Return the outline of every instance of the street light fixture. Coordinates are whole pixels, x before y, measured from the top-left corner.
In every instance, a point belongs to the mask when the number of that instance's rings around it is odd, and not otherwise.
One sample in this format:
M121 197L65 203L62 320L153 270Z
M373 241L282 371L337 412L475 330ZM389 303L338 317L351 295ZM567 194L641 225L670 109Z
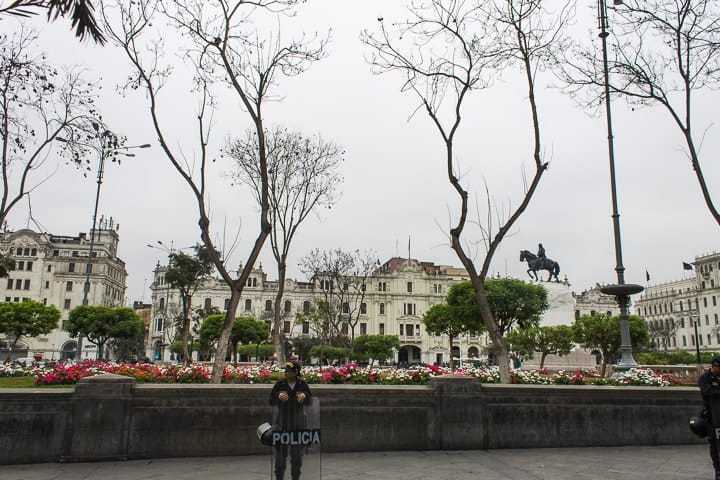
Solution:
M141 148L150 148L151 144L145 144L134 146L116 146L118 137L113 133L106 129L103 133L99 133L100 145L99 149L96 148L99 154L99 163L97 177L97 185L95 198L89 249L86 267L85 278L82 301L82 305L88 305L89 301L90 277L93 255L94 251L98 209L105 164L106 159L120 155L132 157L136 155L126 152L129 150ZM78 332L77 351L78 362L82 360L82 352L83 336L82 332ZM68 142L62 138L57 139L62 142Z
M632 354L632 348L629 327L629 311L630 295L638 293L644 289L641 285L625 283L619 218L614 153L614 140L612 126L611 101L609 78L608 55L607 45L608 29L607 7L606 0L598 0L598 16L602 48L607 131L612 203L612 211L616 264L617 284L604 286L599 290L603 293L615 296L620 310L621 358L616 370L626 370L638 366ZM613 0L613 6L623 5L623 0Z

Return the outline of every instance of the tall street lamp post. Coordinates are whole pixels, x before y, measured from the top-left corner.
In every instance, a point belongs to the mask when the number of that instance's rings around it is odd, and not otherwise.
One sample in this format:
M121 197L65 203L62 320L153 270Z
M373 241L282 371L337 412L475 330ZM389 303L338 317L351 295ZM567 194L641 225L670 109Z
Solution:
M105 163L106 159L120 155L131 157L136 156L132 153L128 153L128 150L143 148L150 148L151 144L146 144L134 146L112 146L117 144L117 136L106 129L100 136L99 162L97 178L97 184L92 222L92 226L87 264L86 265L85 279L83 291L82 305L88 305L89 300L90 280L95 243L95 239L97 223L97 217L101 188L104 172ZM82 352L83 336L82 332L78 332L77 351L78 362L82 360Z
M626 370L638 366L632 354L632 348L629 327L629 311L630 295L638 293L644 289L641 285L625 283L618 206L615 166L614 155L614 141L612 123L607 42L608 31L607 5L605 0L598 0L598 14L603 60L604 86L609 161L612 204L612 212L617 280L617 284L606 286L600 289L602 293L615 296L620 310L621 358L617 366L617 370ZM623 4L623 0L612 0L615 6Z
M700 320L700 316L699 315L695 317L689 317L693 323L694 328L694 332L696 352L696 356L697 364L701 366L701 357L699 345L698 324Z

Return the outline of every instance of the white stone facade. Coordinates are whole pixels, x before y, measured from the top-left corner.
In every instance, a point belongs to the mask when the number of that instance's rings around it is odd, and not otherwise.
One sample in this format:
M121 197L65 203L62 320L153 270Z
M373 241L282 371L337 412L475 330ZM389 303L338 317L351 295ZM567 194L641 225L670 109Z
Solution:
M26 298L56 306L61 311L61 326L47 336L21 339L22 349L13 353L13 358L37 355L56 360L75 357L76 343L63 329L62 324L67 320L69 311L82 303L90 246L90 235L81 232L78 236L63 236L24 230L0 233L0 250L9 253L16 263L16 269L5 279L0 279L0 301L19 302ZM95 237L91 266L88 304L120 306L125 303L126 282L127 274L125 264L117 255L119 235L112 221L101 221ZM83 358L95 358L95 346L86 340L83 345ZM0 361L8 352L0 349ZM0 338L5 343L9 342L7 338Z

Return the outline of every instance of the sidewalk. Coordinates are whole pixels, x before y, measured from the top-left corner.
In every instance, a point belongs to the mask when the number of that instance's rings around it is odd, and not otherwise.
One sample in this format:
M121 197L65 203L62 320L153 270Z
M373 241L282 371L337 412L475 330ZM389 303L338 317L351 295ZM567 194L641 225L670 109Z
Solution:
M506 480L621 480L692 480L713 478L707 445L684 445L682 446L537 449L471 451L367 452L360 453L326 454L322 456L322 480ZM270 480L270 456L249 456L242 457L184 458L72 464L43 464L0 466L0 480L194 480Z

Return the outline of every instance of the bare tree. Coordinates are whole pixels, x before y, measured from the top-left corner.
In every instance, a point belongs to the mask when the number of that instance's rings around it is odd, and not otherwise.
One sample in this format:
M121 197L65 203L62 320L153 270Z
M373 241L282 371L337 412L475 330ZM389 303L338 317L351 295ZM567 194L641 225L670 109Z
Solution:
M285 362L281 307L287 271L287 260L291 245L299 227L311 212L320 207L330 207L336 202L336 191L343 179L338 172L343 152L339 146L325 141L319 136L310 138L298 133L277 127L265 133L269 190L269 219L272 227L270 235L271 248L278 268L278 289L274 303L272 329L272 337L279 363ZM234 179L249 186L255 194L257 201L261 204L261 178L258 137L254 132L248 132L246 139L229 141L224 151L235 163Z
M672 347L672 340L675 336L678 330L678 326L673 319L661 319L659 320L654 320L647 322L647 327L650 338L657 348L662 347L665 351Z
M131 88L143 88L149 100L149 113L161 146L166 157L191 190L197 203L201 239L222 279L230 288L231 294L213 368L212 381L217 384L221 381L229 339L243 289L266 239L271 232L267 156L263 108L272 88L282 76L298 75L323 56L326 42L303 38L283 44L278 35L262 36L256 29L253 18L258 12L289 13L295 2L291 0L213 0L179 0L170 4L153 0L143 0L127 3L118 0L116 9L103 8L102 12L108 36L124 50L133 68L134 73L127 86ZM220 252L215 248L210 227L210 214L207 203L207 172L212 160L210 150L210 119L215 104L211 89L216 83L237 96L258 139L260 217L258 234L241 270L235 278L225 265L229 251ZM186 59L193 64L196 76L193 88L201 101L197 119L197 146L199 168L194 170L185 162L181 151L171 147L168 136L172 128L161 120L158 104L160 91L169 79L171 67L161 64L164 54L163 38L150 37L154 16L168 19L174 30L188 39L192 45L186 52ZM120 18L120 26L115 26L110 18Z
M424 110L441 137L444 147L448 179L460 200L457 223L449 230L451 245L467 272L474 289L480 318L487 329L500 370L501 381L509 384L510 378L507 348L489 305L483 285L494 254L505 236L527 207L548 165L544 159L541 144L540 121L536 99L536 78L539 70L547 64L550 52L562 46L561 31L572 12L567 6L554 15L546 11L542 0L423 0L412 1L409 8L410 19L398 25L393 35L380 17L380 33L364 33L363 40L373 51L372 64L379 72L400 71L406 76L403 91L412 91L420 101L419 109ZM471 186L462 184L457 164L455 144L462 122L462 109L472 91L490 87L493 79L503 68L519 66L527 83L526 92L532 125L533 147L531 157L535 173L529 182L523 176L523 197L518 206L505 218L499 218L497 231L489 221L479 229L486 253L478 270L469 253L471 245L463 236L468 220L468 201ZM488 216L490 220L492 201L488 198Z
M37 179L37 171L48 158L54 147L58 148L70 162L81 168L91 168L88 163L94 160L94 145L105 141L104 132L109 132L102 126L100 117L94 105L95 86L83 79L78 72L61 73L47 62L44 55L34 52L32 47L37 40L37 34L22 27L16 34L0 36L0 164L2 179L2 196L0 200L0 225L4 225L9 214L18 203L46 181L47 177Z
M322 251L315 249L300 260L300 270L319 285L322 298L318 306L318 312L322 317L322 324L328 338L337 342L343 342L350 350L354 344L355 330L363 314L367 314L365 300L368 283L379 263L377 256L373 251L361 252L357 250L353 252L348 252L338 249L327 251ZM347 333L342 332L347 325Z
M609 49L612 56L608 61L611 94L622 95L631 105L660 105L667 113L680 131L685 143L685 154L694 172L705 203L715 221L720 225L720 212L715 204L704 176L700 158L703 134L697 132L693 119L694 100L699 91L716 90L720 85L720 6L715 0L625 0L624 4L615 6L613 26L614 34L608 40L614 41L614 48ZM605 83L600 55L592 48L586 48L578 45L563 55L561 77L567 84L566 90L584 105L593 108L602 103Z

